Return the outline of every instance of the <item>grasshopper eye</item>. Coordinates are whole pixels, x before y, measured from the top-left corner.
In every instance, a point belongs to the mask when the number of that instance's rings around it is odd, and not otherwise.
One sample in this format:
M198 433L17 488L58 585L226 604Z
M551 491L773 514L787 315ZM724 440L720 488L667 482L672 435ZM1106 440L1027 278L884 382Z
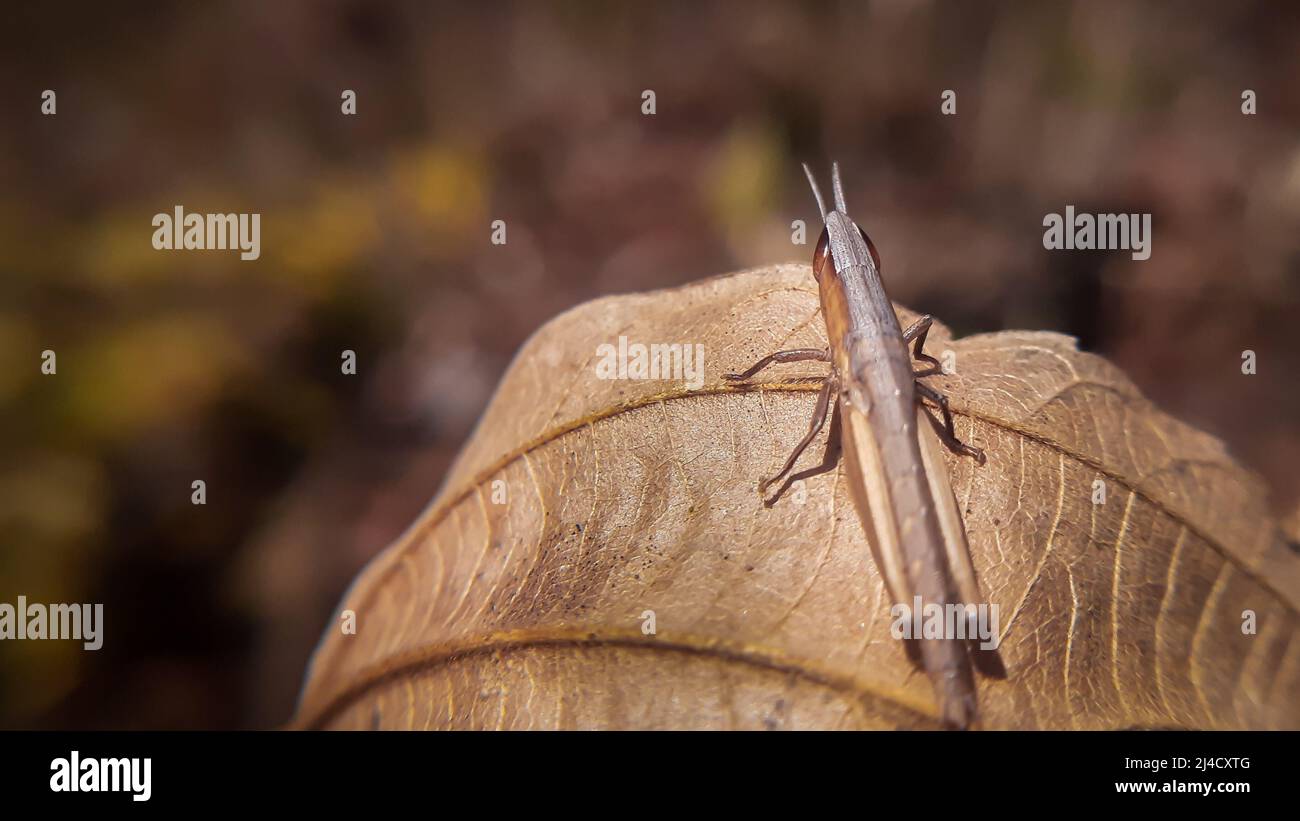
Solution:
M864 230L859 226L857 226L860 234L865 242L877 271L882 272L881 262L877 251L874 245Z
M815 252L812 266L815 277L819 281L827 271L833 275L835 271L834 263L830 249L828 229L823 228Z

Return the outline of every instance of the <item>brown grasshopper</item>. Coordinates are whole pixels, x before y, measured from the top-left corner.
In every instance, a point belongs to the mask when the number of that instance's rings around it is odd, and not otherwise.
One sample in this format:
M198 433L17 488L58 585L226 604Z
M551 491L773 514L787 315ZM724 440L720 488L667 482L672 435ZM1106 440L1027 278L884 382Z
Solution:
M836 426L842 430L838 448L845 454L852 496L876 562L895 603L912 607L918 596L925 605L973 605L982 600L969 555L964 527L937 447L918 429L923 415L949 449L985 462L984 451L958 441L946 396L920 380L941 371L940 362L922 351L932 318L926 314L903 331L882 283L880 259L868 235L848 216L837 163L833 166L834 209L828 212L812 171L804 166L825 226L815 250L812 267L818 283L829 348L785 350L763 357L745 372L725 375L731 381L748 379L774 362L829 361L832 369L819 395L809 431L792 452L779 473L760 484L760 493L789 473L802 453L824 426L832 398L838 397L837 423L832 423L832 448ZM976 716L976 700L972 660L964 638L920 638L908 651L919 650L919 662L931 680L945 724L965 729ZM931 402L942 414L942 423L931 414L923 402ZM914 373L912 358L929 366Z

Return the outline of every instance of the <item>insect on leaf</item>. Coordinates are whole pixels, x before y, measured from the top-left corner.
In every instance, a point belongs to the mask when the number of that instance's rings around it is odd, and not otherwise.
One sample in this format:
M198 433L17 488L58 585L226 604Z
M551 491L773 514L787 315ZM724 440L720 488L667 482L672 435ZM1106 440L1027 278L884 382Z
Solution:
M826 345L816 285L806 265L783 265L718 277L677 289L599 299L554 318L524 345L431 506L358 579L340 607L357 612L357 634L327 633L309 671L296 722L299 726L345 728L931 728L940 725L931 687L890 633L890 602L852 506L842 462L765 507L756 487L806 431L821 363L774 365L754 385L727 384L721 376L777 349ZM925 350L955 363L957 372L929 379L950 396L960 438L986 450L986 466L944 451L943 460L966 527L979 587L998 611L1004 678L979 677L979 728L1300 728L1300 561L1268 515L1262 483L1230 460L1220 442L1161 413L1113 366L1053 332L1003 332L956 339L936 323ZM705 357L703 386L693 390L680 379L599 379L597 349L623 336L633 343L703 344ZM820 463L826 432L799 465ZM1255 632L1242 631L1246 610L1254 614ZM916 315L899 308L904 327Z

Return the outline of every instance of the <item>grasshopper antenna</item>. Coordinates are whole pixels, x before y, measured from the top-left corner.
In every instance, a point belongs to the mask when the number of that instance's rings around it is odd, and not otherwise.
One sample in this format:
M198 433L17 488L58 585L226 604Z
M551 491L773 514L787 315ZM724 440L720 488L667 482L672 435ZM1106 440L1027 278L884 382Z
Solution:
M836 208L841 213L847 215L847 207L845 201L839 169L838 162L834 162L832 166L832 182Z
M826 216L826 210L823 197L813 173L807 163L803 163L802 165L815 197L819 208L820 214L824 223Z

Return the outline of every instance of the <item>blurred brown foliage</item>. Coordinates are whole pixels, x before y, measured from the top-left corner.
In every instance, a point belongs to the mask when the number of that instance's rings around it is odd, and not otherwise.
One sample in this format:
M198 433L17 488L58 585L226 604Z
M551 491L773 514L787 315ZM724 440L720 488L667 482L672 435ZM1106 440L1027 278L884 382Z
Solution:
M894 299L940 317L959 334L1001 328L1058 329L1114 360L1165 410L1220 437L1273 487L1275 511L1291 511L1299 497L1300 356L1300 21L1291 7L1264 3L700 4L247 2L153 8L11 4L0 15L0 529L0 599L105 603L105 648L85 654L75 642L7 642L0 649L0 727L272 727L288 717L307 657L350 577L410 522L433 493L514 350L547 317L599 294L669 286L751 265L809 258L810 248L790 245L790 221L815 217L797 161L843 163L851 212L872 234ZM229 252L154 252L150 218L179 204L193 210L262 213L262 257L250 263ZM1090 211L1153 213L1152 259L1136 263L1125 253L1044 251L1042 217L1070 205ZM58 352L58 376L40 375L40 351ZM57 90L58 114L40 116L40 91ZM491 220L507 220L508 245L489 244ZM957 90L957 116L939 116L940 93ZM358 116L340 114L341 90L357 90ZM208 482L208 505L190 505L190 481ZM340 374L342 350L358 352L359 376ZM1259 115L1241 115L1242 89L1258 93ZM1257 351L1259 374L1241 375L1242 350ZM642 90L657 92L657 115L641 116Z

